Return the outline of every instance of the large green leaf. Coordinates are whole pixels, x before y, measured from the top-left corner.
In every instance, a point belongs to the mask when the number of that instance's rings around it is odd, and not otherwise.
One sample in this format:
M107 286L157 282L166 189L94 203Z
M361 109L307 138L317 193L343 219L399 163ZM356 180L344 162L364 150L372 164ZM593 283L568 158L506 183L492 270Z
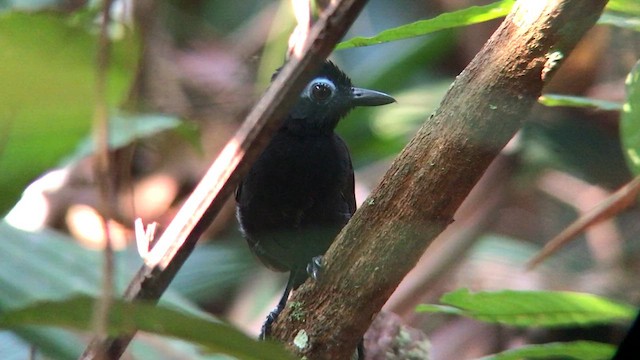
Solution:
M272 343L257 341L228 325L168 307L137 303L132 303L114 299L110 307L108 329L110 335L116 336L137 329L147 332L182 339L204 347L207 351L226 354L242 359L269 360L277 360L291 358L284 350ZM94 307L96 299L92 297L79 295L69 299L58 301L43 301L24 307L0 313L0 327L13 328L29 325L56 326L85 331L91 330Z
M433 305L419 305L416 311L429 312L440 312L464 315L481 321L516 326L540 326L551 327L585 325L604 323L623 320L629 320L635 315L635 309L630 306L612 301L595 295L573 292L531 291L516 291L510 290L472 293L467 289L462 289L445 294L440 300L445 306Z
M509 360L532 359L554 359L556 358L582 360L606 360L611 359L615 351L615 347L610 344L588 341L576 341L574 342L558 342L523 346L518 348L509 350L489 356L484 357L478 360Z
M409 24L390 29L385 30L372 37L356 37L340 43L336 46L336 50L373 45L421 36L437 31L476 24L502 17L509 13L516 0L502 0L483 6L474 6L460 10L441 14L431 19L417 21Z
M0 14L0 75L2 82L0 89L0 179L0 214L6 212L16 201L27 184L45 170L57 164L61 157L71 152L79 140L89 132L93 112L96 36L87 29L64 15L51 13L28 13L7 12ZM112 104L121 99L132 75L137 52L134 38L130 36L114 44L112 66L110 71L108 97Z
M634 67L627 77L626 82L626 89L627 93L621 116L621 123L620 127L622 143L625 156L628 164L631 169L636 175L640 174L640 60Z

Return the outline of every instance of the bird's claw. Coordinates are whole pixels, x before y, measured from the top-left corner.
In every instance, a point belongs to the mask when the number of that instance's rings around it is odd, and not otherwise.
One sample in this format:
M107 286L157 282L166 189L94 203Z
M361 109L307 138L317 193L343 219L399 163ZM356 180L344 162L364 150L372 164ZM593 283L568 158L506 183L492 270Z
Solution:
M306 270L309 277L316 281L318 281L321 275L324 265L323 260L323 256L319 255L321 256L316 256L312 258L312 259L307 266Z
M269 313L261 329L261 331L259 335L259 340L265 340L270 337L272 324L275 322L278 317L280 313L281 309L277 308L275 309Z
M354 355L357 360L364 360L365 358L364 339L365 338L361 338L361 339L359 342Z

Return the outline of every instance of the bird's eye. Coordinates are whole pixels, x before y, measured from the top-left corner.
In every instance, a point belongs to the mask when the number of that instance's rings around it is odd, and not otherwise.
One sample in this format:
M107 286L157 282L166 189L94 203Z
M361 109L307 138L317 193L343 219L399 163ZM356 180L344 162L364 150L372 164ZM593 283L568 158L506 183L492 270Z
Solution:
M311 98L311 100L319 102L323 102L332 97L336 89L335 85L329 80L324 78L320 78L310 83L306 91L307 96Z
M317 83L312 85L311 92L312 97L316 100L322 101L327 99L331 96L332 92L332 90L327 84L321 83Z

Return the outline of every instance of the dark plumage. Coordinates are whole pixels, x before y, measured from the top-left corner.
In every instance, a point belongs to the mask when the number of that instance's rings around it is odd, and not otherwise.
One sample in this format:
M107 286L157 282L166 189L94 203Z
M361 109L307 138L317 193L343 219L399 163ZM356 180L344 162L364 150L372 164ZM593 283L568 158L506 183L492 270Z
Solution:
M262 336L268 335L270 325L284 307L290 290L299 286L307 277L307 267L315 257L323 255L339 232L355 211L354 176L349 152L345 142L333 131L339 122L353 107L382 105L394 102L393 98L383 93L353 87L349 78L331 62L325 62L319 73L305 88L281 127L241 183L236 193L237 215L242 231L252 251L266 266L277 271L291 271L289 281L278 307L271 313L264 326Z

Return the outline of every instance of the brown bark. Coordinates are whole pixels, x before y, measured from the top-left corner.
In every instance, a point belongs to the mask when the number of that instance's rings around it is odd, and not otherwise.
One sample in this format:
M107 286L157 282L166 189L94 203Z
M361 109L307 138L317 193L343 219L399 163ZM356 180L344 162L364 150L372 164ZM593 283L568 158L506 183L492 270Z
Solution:
M309 281L295 293L273 329L274 337L286 343L289 349L310 359L347 359L374 317L405 275L415 264L432 240L453 221L454 212L502 148L517 131L554 71L568 55L585 32L595 24L607 0L551 0L547 1L520 1L474 59L458 77L444 98L439 108L425 123L395 161L379 185L343 230L325 256L325 271L318 282Z

